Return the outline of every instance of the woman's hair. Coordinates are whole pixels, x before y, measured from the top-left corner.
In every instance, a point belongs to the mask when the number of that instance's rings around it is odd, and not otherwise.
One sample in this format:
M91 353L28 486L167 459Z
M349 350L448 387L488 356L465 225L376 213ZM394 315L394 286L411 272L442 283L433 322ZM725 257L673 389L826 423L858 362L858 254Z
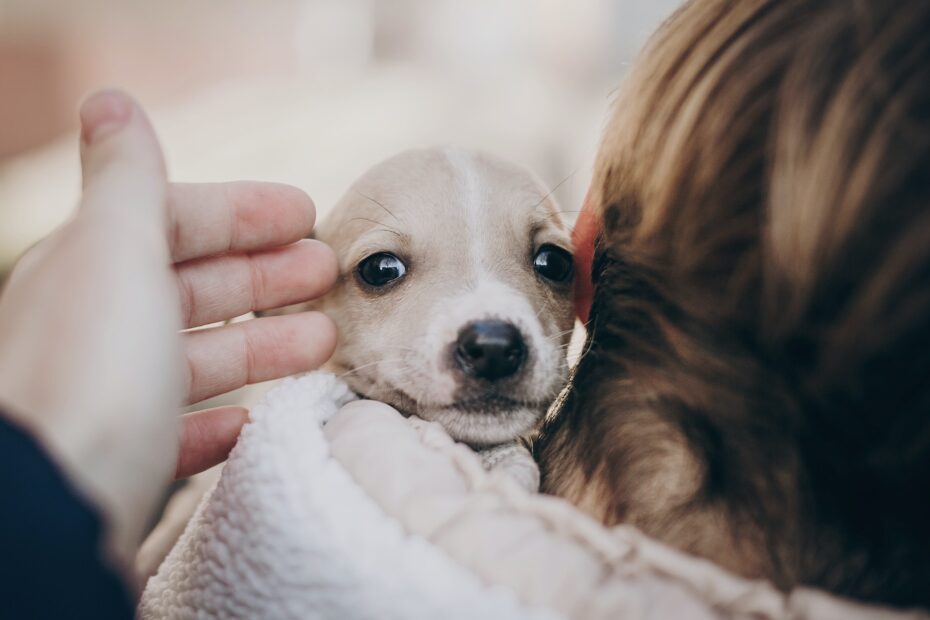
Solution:
M930 3L926 0L693 0L678 11L653 38L621 88L599 157L591 195L604 221L594 267L595 291L587 347L567 396L538 443L545 490L568 497L609 524L628 521L652 535L746 575L770 578L783 588L805 583L857 597L895 604L930 604Z

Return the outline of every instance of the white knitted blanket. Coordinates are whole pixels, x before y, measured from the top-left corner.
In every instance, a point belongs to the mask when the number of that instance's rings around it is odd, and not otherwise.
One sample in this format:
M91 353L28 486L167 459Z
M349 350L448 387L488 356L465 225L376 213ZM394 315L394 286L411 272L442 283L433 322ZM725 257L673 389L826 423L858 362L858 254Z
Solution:
M141 618L338 618L343 619L566 618L832 618L852 620L893 614L885 609L853 605L814 591L798 590L785 596L764 583L741 580L703 561L688 557L649 540L630 528L604 529L560 500L526 493L503 476L485 472L476 456L432 424L402 417L384 404L355 400L344 384L330 374L319 372L280 382L255 409L215 488L206 496L179 541L145 589L139 611Z

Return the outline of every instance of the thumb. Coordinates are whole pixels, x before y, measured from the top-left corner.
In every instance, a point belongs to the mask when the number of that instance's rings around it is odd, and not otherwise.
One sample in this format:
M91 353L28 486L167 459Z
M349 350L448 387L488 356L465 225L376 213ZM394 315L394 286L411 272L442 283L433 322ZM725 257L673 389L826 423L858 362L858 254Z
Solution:
M166 173L161 149L150 123L141 107L126 94L118 91L101 91L87 98L81 108L81 156L83 187L82 212L100 212L109 217L118 217L123 214L137 223L148 225L157 222L164 225L166 214L165 204L167 187Z

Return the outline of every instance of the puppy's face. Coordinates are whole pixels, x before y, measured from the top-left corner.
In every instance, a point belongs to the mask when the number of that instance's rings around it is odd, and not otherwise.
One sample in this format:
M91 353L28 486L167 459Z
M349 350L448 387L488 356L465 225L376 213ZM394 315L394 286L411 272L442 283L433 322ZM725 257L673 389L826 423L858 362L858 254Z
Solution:
M573 271L569 234L545 189L527 171L485 156L458 150L409 151L378 165L360 179L318 229L316 236L332 246L340 260L341 281L321 304L338 325L341 339L332 364L356 392L443 425L453 437L476 445L502 443L532 429L561 389L567 374L565 352L573 322L571 299Z

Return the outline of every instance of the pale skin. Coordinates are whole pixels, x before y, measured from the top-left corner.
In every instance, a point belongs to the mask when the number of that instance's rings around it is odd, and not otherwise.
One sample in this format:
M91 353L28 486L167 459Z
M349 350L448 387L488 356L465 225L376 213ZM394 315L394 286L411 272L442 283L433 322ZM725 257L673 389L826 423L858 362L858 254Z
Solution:
M330 356L336 343L335 327L325 315L313 312L259 319L186 333L182 330L221 321L249 312L306 301L322 295L334 284L338 270L333 252L321 242L306 240L316 218L313 203L302 191L283 185L245 182L222 184L169 184L160 147L142 108L121 92L102 92L91 97L81 108L83 195L74 217L27 253L16 266L0 298L0 408L39 441L79 491L99 509L107 524L109 550L124 567L129 567L146 522L172 476L185 477L225 460L248 416L245 408L225 407L177 417L181 407L243 386L316 368Z

